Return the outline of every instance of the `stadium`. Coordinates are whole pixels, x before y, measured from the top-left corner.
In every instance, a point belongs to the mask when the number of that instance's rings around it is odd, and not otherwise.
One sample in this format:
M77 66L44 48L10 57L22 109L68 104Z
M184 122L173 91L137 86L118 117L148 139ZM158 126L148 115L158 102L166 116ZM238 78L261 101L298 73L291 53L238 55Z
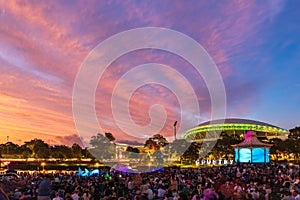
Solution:
M288 138L289 132L288 130L266 123L258 121L246 119L232 118L228 118L226 119L222 119L209 121L199 124L198 126L191 129L184 133L182 137L188 141L199 142L203 141L205 138L205 141L210 141L217 140L221 136L225 135L238 137L243 138L248 130L252 130L256 131L257 137L261 139L267 139L278 138L284 140Z

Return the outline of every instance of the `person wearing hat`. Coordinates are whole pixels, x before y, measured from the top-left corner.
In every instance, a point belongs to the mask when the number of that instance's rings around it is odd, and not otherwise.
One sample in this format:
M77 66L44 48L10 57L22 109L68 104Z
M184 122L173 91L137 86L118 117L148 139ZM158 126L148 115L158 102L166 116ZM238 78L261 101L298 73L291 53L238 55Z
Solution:
M51 190L51 185L49 181L46 179L44 179L40 184L38 188L38 193L37 200L51 200L50 195L52 188Z

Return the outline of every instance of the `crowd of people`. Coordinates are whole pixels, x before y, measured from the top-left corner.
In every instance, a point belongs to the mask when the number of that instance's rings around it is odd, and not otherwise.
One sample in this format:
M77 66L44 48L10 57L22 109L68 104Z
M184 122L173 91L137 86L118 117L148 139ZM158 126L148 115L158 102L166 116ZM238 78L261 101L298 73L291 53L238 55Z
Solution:
M234 165L211 167L205 167L194 169L165 168L161 171L147 173L131 174L115 171L103 171L100 176L81 177L76 174L58 173L48 174L30 173L22 173L17 177L2 176L1 181L0 200L4 199L23 200L50 200L112 200L211 200L215 199L224 200L240 200L244 199L265 200L279 199L288 200L300 200L299 166L262 164L261 165L243 164L236 164Z

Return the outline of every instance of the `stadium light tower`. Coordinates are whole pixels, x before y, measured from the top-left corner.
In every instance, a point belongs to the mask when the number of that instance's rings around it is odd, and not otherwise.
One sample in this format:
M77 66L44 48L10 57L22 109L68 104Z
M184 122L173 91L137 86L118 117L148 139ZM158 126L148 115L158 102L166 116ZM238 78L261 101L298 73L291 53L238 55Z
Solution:
M177 122L176 120L173 126L174 126L174 138L176 141L176 128Z

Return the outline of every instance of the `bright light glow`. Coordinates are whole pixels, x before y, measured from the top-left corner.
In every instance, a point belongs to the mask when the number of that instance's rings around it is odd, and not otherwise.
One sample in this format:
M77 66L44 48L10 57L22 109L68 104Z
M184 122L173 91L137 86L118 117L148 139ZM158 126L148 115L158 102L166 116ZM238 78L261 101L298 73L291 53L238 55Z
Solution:
M265 150L265 154L264 152L264 148L252 148L252 163L264 163L264 162L268 163L270 162L269 155L269 150L267 147ZM249 148L242 148L240 149L236 148L235 151L235 162L237 162L246 163L251 162L251 149Z

